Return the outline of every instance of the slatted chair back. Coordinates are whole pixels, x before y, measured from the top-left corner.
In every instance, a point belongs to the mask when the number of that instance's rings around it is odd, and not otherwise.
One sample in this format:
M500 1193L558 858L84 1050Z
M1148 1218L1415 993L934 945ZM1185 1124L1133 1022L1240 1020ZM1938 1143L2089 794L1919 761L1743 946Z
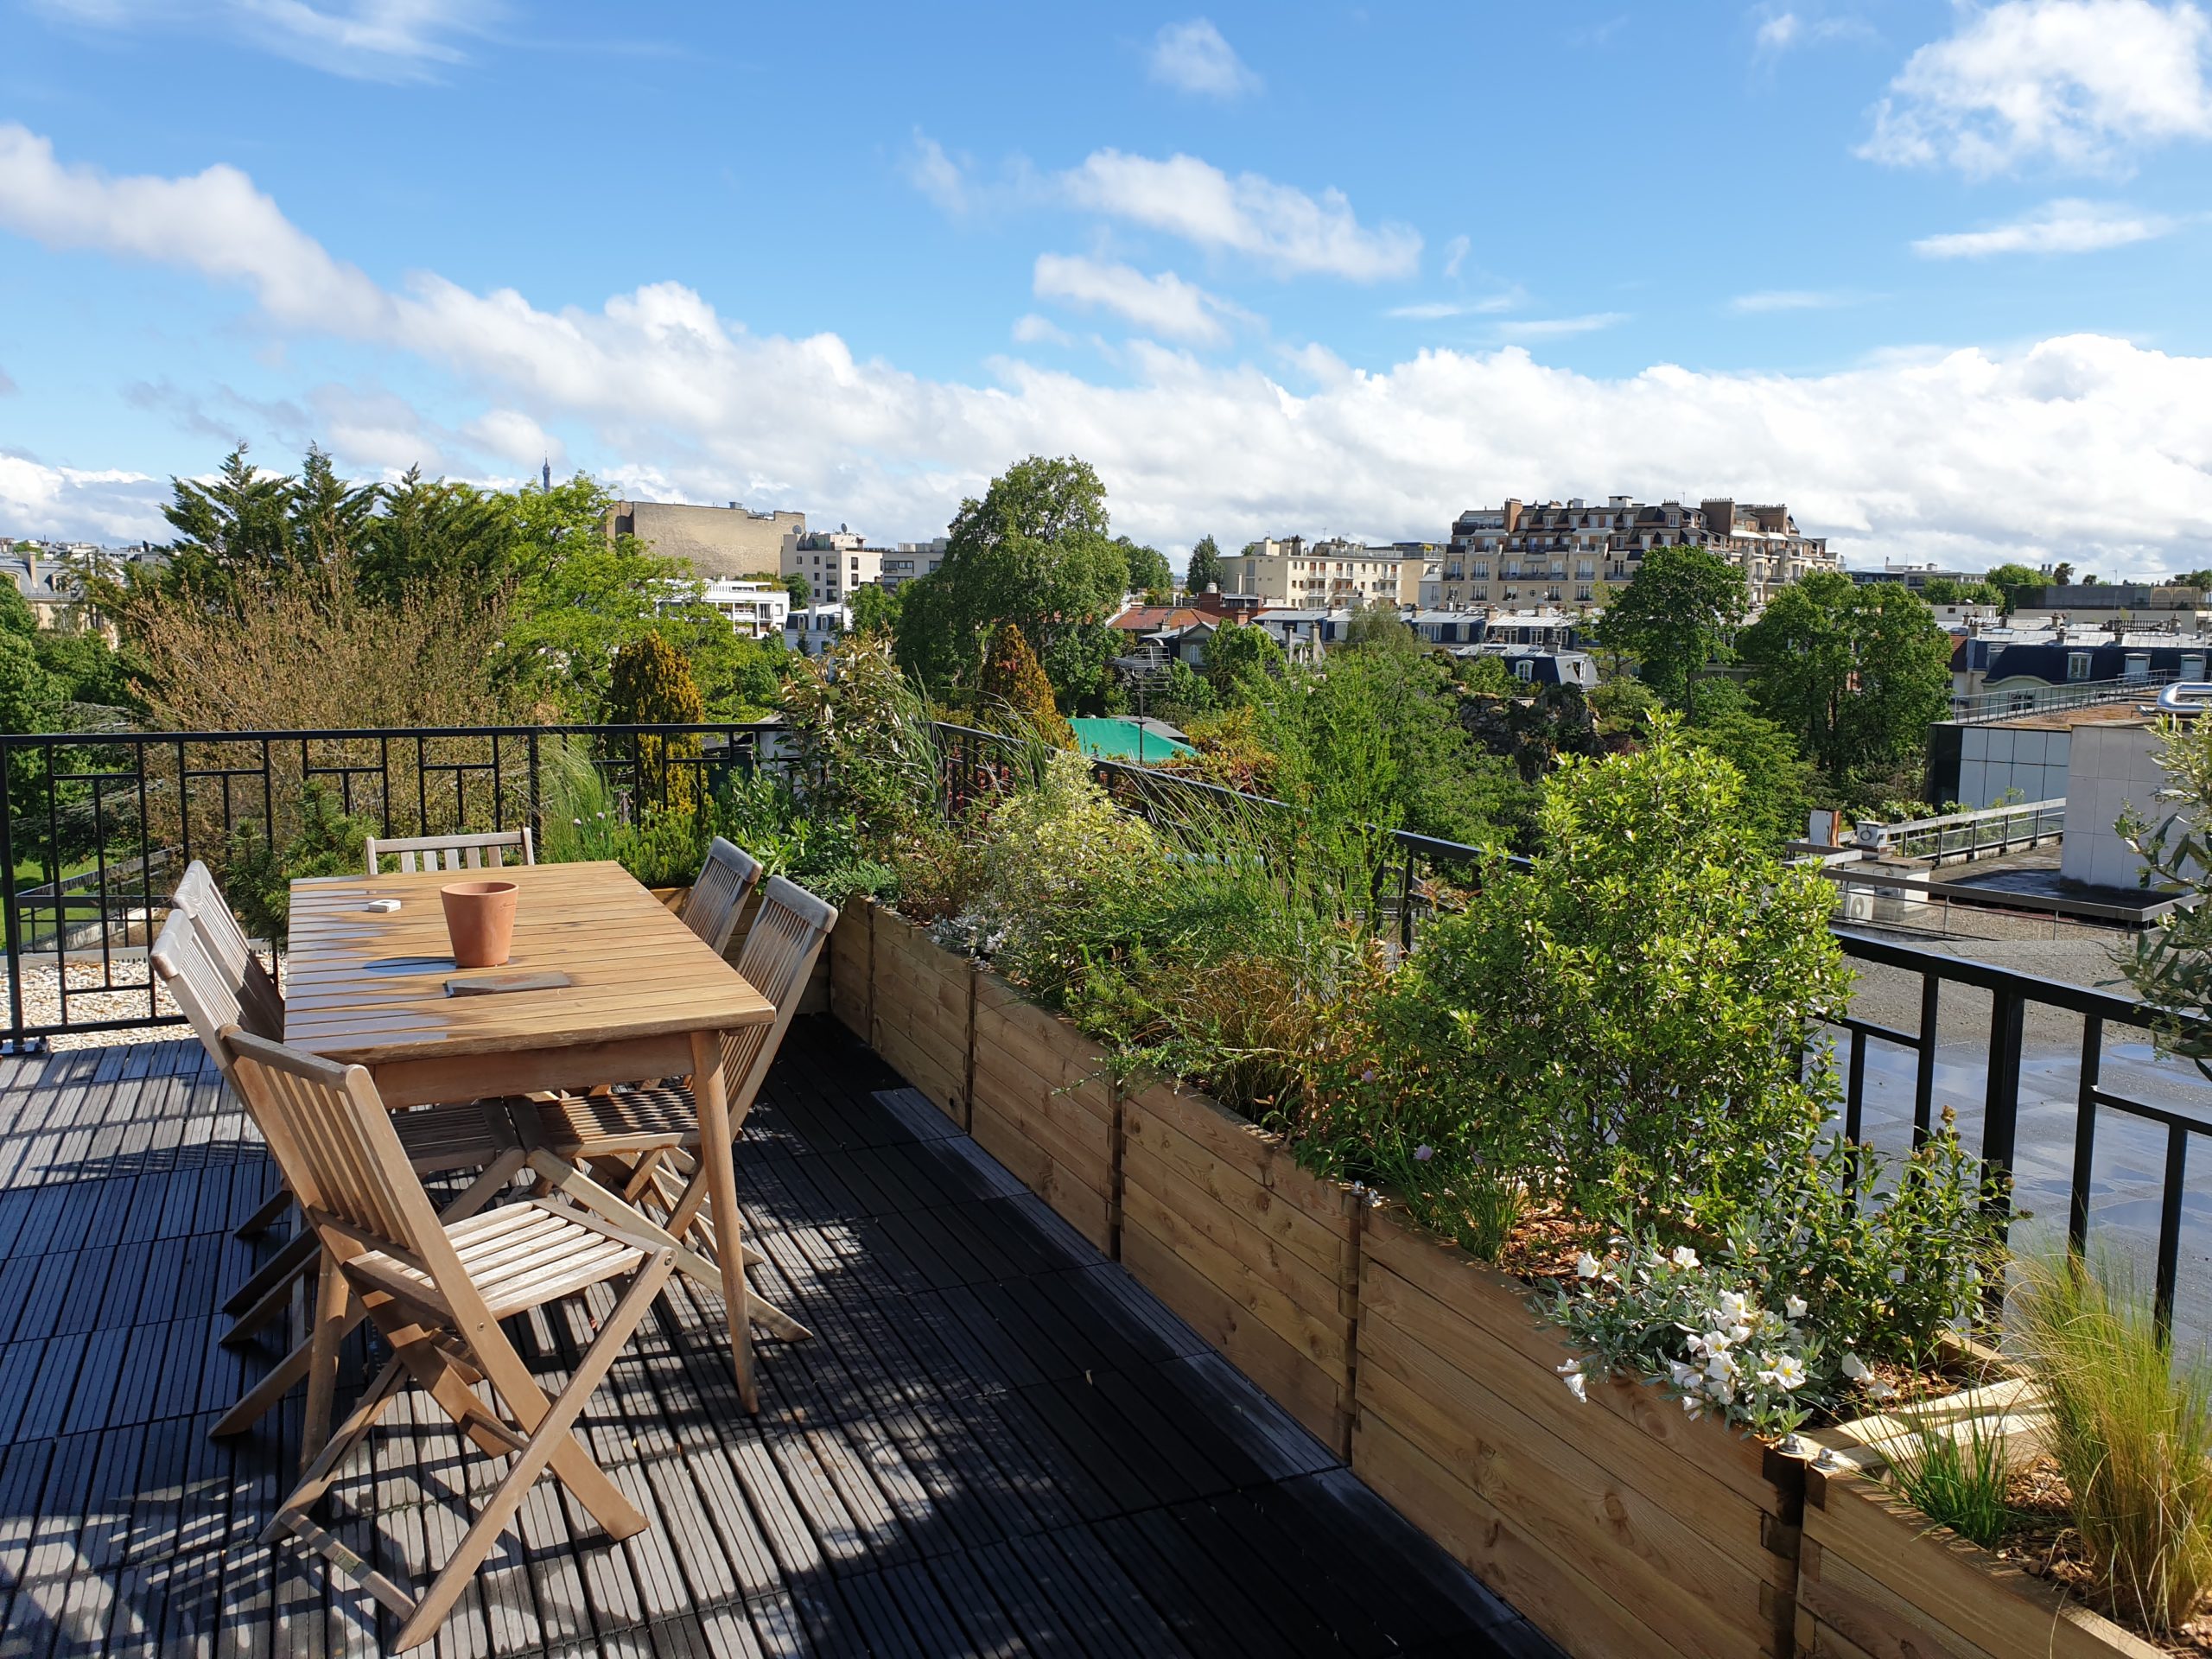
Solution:
M154 975L188 1018L209 1055L234 1086L230 1055L219 1037L226 1027L252 1027L252 1016L241 1000L238 981L214 958L191 915L179 909L171 912L149 955Z
M503 868L509 852L516 853L521 865L534 865L534 843L531 830L525 827L518 830L482 834L397 838L369 836L365 842L366 874L372 877L383 873L383 859L394 858L400 874Z
M251 1032L272 1037L281 1034L283 1007L281 992L253 951L248 938L205 863L196 860L191 863L171 898L172 906L192 918L201 943L218 966L234 981L246 1016L238 1021Z
M742 1123L795 1014L818 956L838 917L834 907L782 877L770 877L765 885L761 906L735 962L740 973L777 1009L772 1024L748 1026L723 1034L721 1071L733 1129Z
M289 1185L328 1251L341 1262L374 1249L425 1272L464 1325L484 1311L415 1172L368 1071L308 1056L233 1027L220 1033L236 1080L256 1114Z
M681 918L689 928L719 954L725 952L745 904L763 874L761 863L722 836L715 836L685 903Z

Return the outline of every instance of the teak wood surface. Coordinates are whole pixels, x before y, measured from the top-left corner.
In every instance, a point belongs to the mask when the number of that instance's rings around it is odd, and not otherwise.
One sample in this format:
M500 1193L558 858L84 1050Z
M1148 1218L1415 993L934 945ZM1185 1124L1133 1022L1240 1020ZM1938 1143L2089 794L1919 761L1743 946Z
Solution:
M456 878L451 871L302 879L292 882L283 1041L289 1047L324 1058L367 1067L387 1108L543 1090L582 1091L602 1084L694 1076L709 1205L718 1217L738 1214L728 1102L721 1075L719 1033L775 1020L776 1007L616 862L602 861L507 868L498 875L520 889L509 962L494 969L456 969L438 890ZM742 1323L747 1300L740 1251L721 1253L734 1360L749 1405L752 1390ZM558 970L572 982L565 987L490 995L448 995L448 979ZM400 899L397 912L368 911L372 899Z

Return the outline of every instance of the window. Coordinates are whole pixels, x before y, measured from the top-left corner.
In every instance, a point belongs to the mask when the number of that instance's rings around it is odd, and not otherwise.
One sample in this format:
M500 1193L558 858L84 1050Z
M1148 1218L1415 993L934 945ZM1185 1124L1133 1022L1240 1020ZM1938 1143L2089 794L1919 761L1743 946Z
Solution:
M1517 680L1525 683L1533 682L1534 663L1532 659L1523 658L1516 661L1514 665L1515 676Z
M1478 586L1472 588L1471 594L1471 602L1486 603L1488 600L1488 591L1486 587Z
M2072 682L2088 681L2091 676L2091 653L2085 651L2075 651L2068 654L2068 681Z
M1590 584L1585 583L1577 587L1576 598L1579 601L1588 602L1593 600L1593 587Z

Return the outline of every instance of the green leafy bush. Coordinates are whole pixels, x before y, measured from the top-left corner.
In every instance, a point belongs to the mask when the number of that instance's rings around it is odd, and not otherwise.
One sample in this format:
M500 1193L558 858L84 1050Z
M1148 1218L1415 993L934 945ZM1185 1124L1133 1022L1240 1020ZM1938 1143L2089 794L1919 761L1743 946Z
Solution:
M244 824L234 832L228 847L224 874L226 893L250 934L281 943L289 936L289 886L292 880L364 873L366 837L378 831L377 826L344 812L336 794L318 780L309 779L302 790L300 822L289 838L271 846L261 824Z

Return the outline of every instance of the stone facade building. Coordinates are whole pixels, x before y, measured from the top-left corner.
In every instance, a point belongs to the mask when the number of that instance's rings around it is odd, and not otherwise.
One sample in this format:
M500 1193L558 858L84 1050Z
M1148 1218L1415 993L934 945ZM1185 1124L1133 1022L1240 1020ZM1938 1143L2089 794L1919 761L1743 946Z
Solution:
M1424 601L1444 609L1489 605L1551 605L1592 610L1603 604L1608 589L1630 581L1650 548L1676 544L1705 547L1741 569L1754 606L1763 604L1783 587L1815 570L1836 570L1840 564L1823 538L1802 534L1785 505L1740 504L1726 498L1643 504L1617 494L1600 504L1580 499L1533 505L1510 498L1499 508L1470 509L1459 517Z
M1434 551L1419 544L1371 546L1338 538L1310 543L1294 535L1284 540L1265 539L1249 551L1222 558L1222 594L1255 595L1263 604L1325 610L1357 603L1416 604L1426 561Z
M772 579L787 570L786 556L806 531L804 513L794 512L752 512L734 501L725 507L639 501L616 501L604 521L607 535L632 534L660 556L686 559L696 574L709 580L762 577Z

